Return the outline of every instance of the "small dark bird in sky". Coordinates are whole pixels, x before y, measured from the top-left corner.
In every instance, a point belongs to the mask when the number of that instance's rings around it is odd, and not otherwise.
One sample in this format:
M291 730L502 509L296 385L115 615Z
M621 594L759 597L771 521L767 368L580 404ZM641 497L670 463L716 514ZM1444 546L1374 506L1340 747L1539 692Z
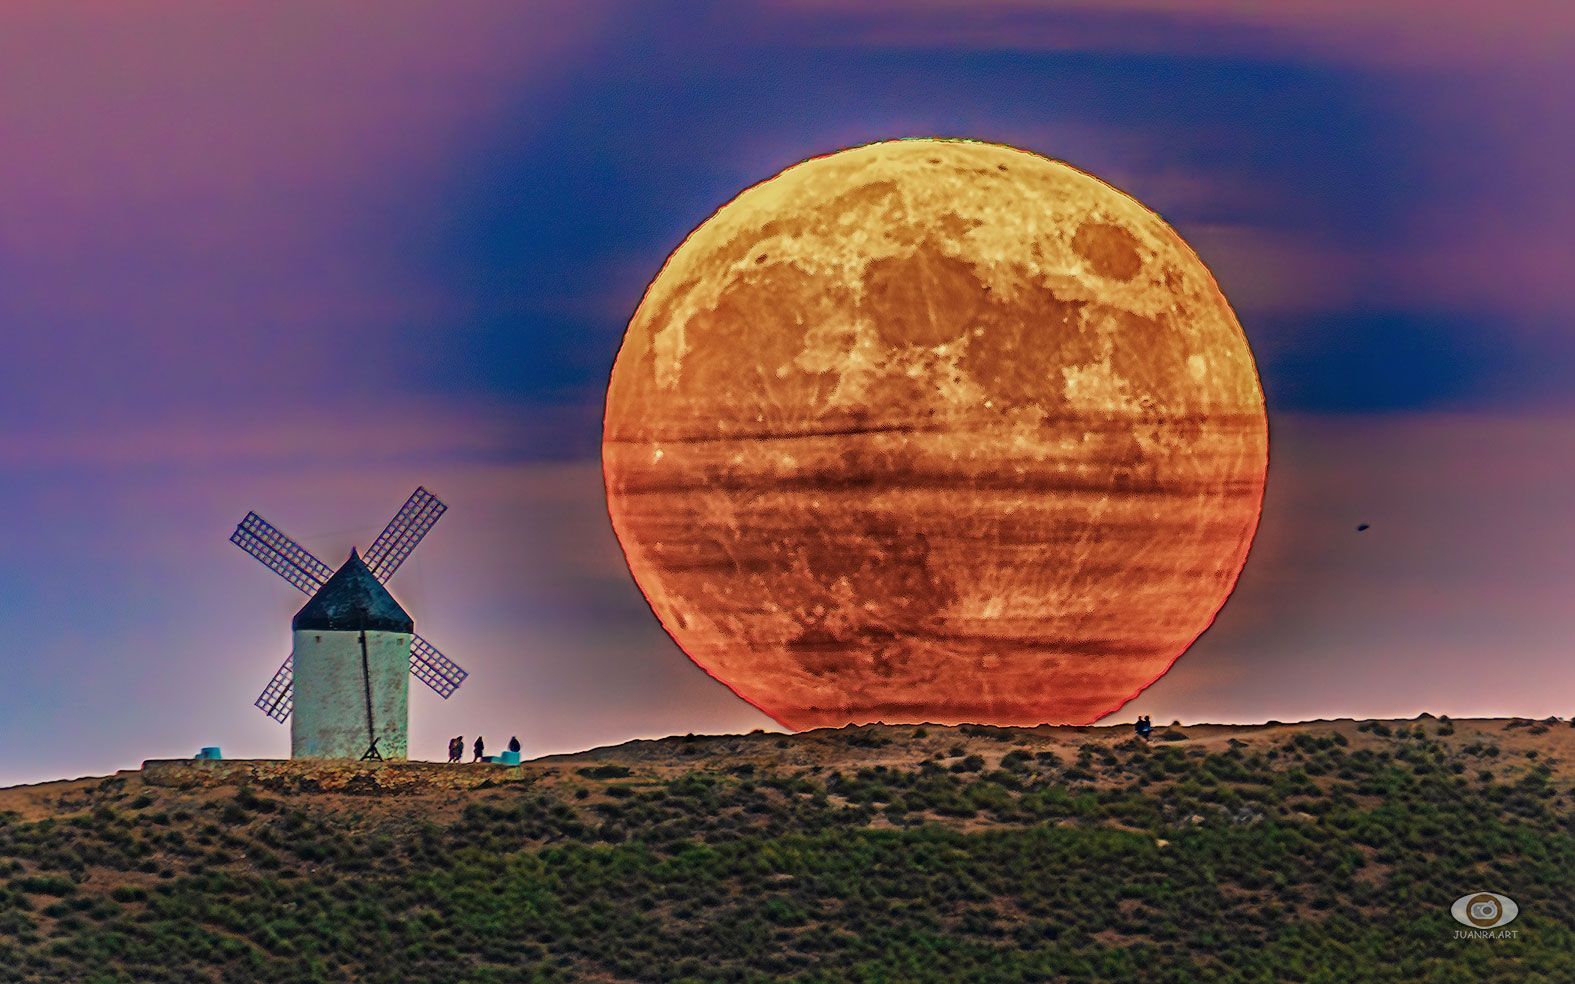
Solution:
M1365 523L1361 523L1356 526L1356 532L1364 532L1370 528L1370 524Z

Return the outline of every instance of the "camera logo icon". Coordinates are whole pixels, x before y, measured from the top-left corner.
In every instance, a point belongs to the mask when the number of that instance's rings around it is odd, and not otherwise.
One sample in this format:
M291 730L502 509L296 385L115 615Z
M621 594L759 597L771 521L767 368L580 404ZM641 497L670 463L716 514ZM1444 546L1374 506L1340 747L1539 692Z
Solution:
M1477 929L1492 929L1506 925L1514 920L1519 912L1519 906L1511 899L1498 893L1480 892L1466 895L1456 900L1451 907L1451 914L1458 923Z

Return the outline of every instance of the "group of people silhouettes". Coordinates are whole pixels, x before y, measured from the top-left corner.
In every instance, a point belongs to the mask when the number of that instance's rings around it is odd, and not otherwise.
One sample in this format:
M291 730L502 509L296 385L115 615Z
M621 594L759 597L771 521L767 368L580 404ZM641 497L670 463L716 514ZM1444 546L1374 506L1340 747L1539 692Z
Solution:
M465 744L463 736L457 736L448 742L448 763L460 763L463 758ZM477 736L474 745L474 761L480 761L484 754L485 745L483 737Z
M448 742L448 763L458 763L462 762L465 746L464 736L457 736ZM480 762L485 760L485 744L483 736L478 736L473 743L473 762ZM507 746L509 751L518 754L521 750L521 745L517 736L510 739Z
M1138 718L1134 725L1135 734L1145 741L1149 740L1150 735L1152 731L1152 724L1150 718L1146 715Z

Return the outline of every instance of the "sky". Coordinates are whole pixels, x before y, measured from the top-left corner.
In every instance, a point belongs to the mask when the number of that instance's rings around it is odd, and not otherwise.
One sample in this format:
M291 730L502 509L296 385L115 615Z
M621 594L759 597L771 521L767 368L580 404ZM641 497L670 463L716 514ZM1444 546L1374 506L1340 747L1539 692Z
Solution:
M1271 422L1271 470L1260 534L1236 592L1209 633L1122 714L1191 721L1575 713L1575 405L1570 173L1575 173L1575 9L1559 0L1393 2L1200 0L781 0L774 2L169 3L13 0L0 8L0 629L0 785L104 772L217 744L232 757L287 756L289 735L251 705L289 648L288 619L305 599L226 541L236 521L253 508L332 564L368 542L418 483L452 507L391 586L426 636L473 675L451 702L412 688L412 755L436 758L450 735L519 736L530 755L661 735L777 727L687 661L660 629L630 578L607 522L598 457L601 398L623 328L667 252L733 194L809 156L896 136L964 136L1013 144L1077 165L1130 192L1169 220L1213 269L1257 354Z

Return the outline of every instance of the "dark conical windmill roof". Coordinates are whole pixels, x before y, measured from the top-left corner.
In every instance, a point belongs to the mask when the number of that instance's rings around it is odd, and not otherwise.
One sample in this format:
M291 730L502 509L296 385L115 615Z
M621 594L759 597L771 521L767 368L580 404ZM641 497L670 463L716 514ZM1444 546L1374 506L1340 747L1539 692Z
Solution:
M413 620L369 570L356 551L352 550L349 559L317 592L294 617L291 625L294 630L356 631L361 629L413 633Z

